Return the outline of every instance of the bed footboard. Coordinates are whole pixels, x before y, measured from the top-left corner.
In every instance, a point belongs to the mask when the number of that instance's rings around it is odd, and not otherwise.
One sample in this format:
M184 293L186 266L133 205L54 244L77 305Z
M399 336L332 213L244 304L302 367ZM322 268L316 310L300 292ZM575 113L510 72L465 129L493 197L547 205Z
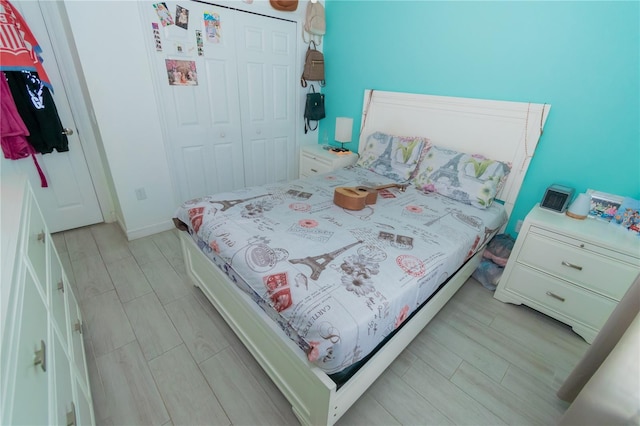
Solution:
M352 377L338 391L336 384L321 370L310 363L302 352L269 317L216 266L201 252L187 232L179 233L187 273L190 278L202 291L291 404L294 413L303 425L330 425L335 423L384 371L428 323L465 282L482 259L479 252L455 274L447 285L432 298L429 303L408 322Z

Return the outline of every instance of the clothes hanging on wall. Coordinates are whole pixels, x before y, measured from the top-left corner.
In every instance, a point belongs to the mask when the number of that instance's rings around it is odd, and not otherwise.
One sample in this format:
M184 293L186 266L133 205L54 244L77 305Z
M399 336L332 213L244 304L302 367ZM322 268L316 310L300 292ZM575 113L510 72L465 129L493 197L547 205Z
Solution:
M30 71L14 71L5 73L10 90L18 110L30 134L27 138L36 151L43 154L50 153L55 149L59 152L65 152L69 150L67 137L61 124L53 98L49 90L40 79L38 73Z
M2 148L6 158L17 159L31 155L40 175L42 187L47 187L46 179L37 161L36 152L43 154L50 153L55 149L59 152L69 151L68 141L60 120L52 95L53 90L48 76L42 64L41 49L34 35L19 12L6 0L0 0L0 71L3 71L2 84L9 97L3 94L2 105L3 115L10 114L7 119L2 119ZM20 126L17 118L21 118L22 125ZM26 126L26 134L21 127ZM25 137L28 144L24 144Z
M41 181L41 187L48 187L46 178L37 160L35 150L29 143L27 139L29 132L18 111L4 74L0 76L0 141L4 157L10 159L15 160L31 156L38 171Z
M45 86L52 88L50 82L49 78L42 64L43 61L40 55L42 51L35 37L18 11L6 0L0 0L0 70L5 71L13 71L28 70L37 72Z

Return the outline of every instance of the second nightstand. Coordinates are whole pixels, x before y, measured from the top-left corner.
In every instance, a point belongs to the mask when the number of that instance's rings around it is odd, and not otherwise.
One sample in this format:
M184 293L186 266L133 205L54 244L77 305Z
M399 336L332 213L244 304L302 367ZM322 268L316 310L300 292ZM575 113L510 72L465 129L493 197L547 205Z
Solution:
M628 231L596 219L577 220L536 206L526 217L494 296L497 300L518 304L525 304L571 326L575 332L583 337L587 342L591 342L640 271L640 239Z
M356 154L352 152L345 155L338 155L329 151L324 149L321 145L305 145L300 148L300 178L312 176L317 174L324 173L354 164L358 158Z

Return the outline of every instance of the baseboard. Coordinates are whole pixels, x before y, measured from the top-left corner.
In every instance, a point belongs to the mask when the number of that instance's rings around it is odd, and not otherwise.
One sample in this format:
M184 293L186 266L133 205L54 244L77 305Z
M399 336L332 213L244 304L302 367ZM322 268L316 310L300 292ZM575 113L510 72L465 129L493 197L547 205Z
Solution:
M158 233L173 229L175 227L172 220L169 220L146 226L138 229L128 230L123 227L123 229L129 241L137 239ZM122 226L122 223L119 224Z

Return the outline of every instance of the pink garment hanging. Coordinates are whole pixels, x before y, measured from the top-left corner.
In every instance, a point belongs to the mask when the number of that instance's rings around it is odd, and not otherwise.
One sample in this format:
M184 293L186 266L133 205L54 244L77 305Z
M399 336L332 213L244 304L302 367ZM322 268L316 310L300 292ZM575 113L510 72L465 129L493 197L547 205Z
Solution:
M0 81L0 140L3 153L6 158L14 160L25 158L31 156L38 171L41 181L41 187L49 187L46 178L37 160L35 150L29 143L26 137L29 133L18 111L3 72Z

